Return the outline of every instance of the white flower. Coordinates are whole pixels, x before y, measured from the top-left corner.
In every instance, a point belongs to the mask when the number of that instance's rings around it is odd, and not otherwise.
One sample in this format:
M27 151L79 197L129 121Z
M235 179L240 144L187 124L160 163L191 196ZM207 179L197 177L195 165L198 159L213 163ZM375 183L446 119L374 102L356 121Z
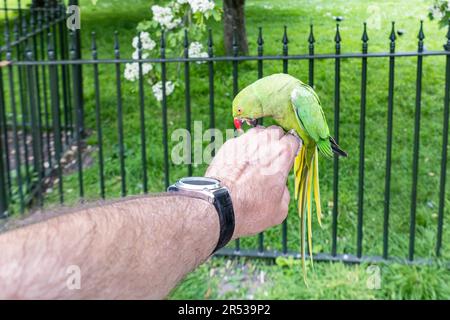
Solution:
M146 50L150 50L154 49L156 45L155 41L151 39L150 34L147 32L142 32L140 33L140 37L142 48L142 49ZM138 36L133 37L132 46L136 49L138 48Z
M139 79L139 63L135 62L133 63L127 63L125 66L124 76L127 80L131 81L135 81ZM143 63L142 66L142 75L145 75L149 73L153 68L153 66L149 63Z
M132 55L132 59L138 60L139 58L139 54L138 50L135 50ZM141 57L143 59L147 59L149 57L149 53L145 52L142 52Z
M181 19L179 18L175 18L171 9L167 7L162 7L157 5L153 5L151 9L153 13L153 20L160 24L162 28L167 29L169 30L174 28L181 23Z
M189 3L192 9L193 14L194 13L199 12L204 13L210 10L214 9L215 5L214 1L210 0L188 0Z
M189 52L188 50L189 57L196 58L203 58L208 57L208 53L203 51L203 46L201 43L197 42L192 42L189 47ZM197 61L198 64L204 63L207 61Z
M160 81L155 84L152 87L153 94L157 101L162 101L163 97L162 86L162 82ZM174 83L170 81L167 81L165 84L165 90L166 96L170 95L174 90Z
M429 12L430 11L433 18L437 20L441 20L444 16L444 14L440 9L440 8L436 6L433 6L429 8Z
M188 0L177 0L177 3L182 4L188 3L190 1Z

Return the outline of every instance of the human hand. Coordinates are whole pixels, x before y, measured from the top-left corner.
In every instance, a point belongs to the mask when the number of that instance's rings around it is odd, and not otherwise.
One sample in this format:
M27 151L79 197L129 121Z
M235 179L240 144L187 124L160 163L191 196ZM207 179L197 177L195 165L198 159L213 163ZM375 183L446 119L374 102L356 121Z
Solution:
M205 176L219 179L230 191L235 214L235 228L233 239L258 233L268 228L281 223L286 218L290 199L289 191L286 185L288 175L302 142L296 137L290 134L285 134L281 127L273 126L267 128L261 127L252 128L246 133L236 138L228 140L219 150L206 172Z

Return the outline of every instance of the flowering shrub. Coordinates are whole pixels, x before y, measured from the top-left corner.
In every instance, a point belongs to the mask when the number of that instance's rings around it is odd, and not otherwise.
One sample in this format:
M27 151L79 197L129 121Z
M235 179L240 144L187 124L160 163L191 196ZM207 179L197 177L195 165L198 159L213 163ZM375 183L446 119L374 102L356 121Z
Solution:
M432 6L430 6L429 11L429 18L432 20L438 20L440 25L444 26L448 24L448 20L450 17L450 0L434 0L434 2Z
M183 53L184 29L188 29L190 44L188 50L189 57L201 58L209 56L203 46L198 40L205 39L206 27L206 23L211 17L217 21L221 20L221 10L216 5L213 0L172 0L166 6L153 5L150 10L152 14L152 19L143 21L138 24L137 29L140 34L132 39L132 46L135 50L131 57L136 60L139 59L139 39L141 46L141 57L145 59L151 56L156 57L160 55L160 39L163 31L164 32L166 41L166 54L173 56L181 56ZM142 75L145 77L152 88L152 92L156 100L162 101L162 93L161 69L159 64L142 63ZM134 81L139 80L139 62L126 63L124 73L124 77L130 81ZM166 80L166 95L171 95L178 84L176 80ZM196 63L203 63L201 60ZM177 79L175 75L173 79Z

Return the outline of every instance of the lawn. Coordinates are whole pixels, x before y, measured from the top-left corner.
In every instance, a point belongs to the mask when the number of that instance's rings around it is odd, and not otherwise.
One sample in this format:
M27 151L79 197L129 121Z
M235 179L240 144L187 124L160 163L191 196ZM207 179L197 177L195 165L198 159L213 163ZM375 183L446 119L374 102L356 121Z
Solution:
M315 263L308 274L309 288L303 282L298 262L285 259L270 261L241 259L213 258L187 277L172 294L170 298L247 298L300 299L323 298L335 299L432 298L450 299L450 272L437 264L430 266L381 265L378 269L368 265L346 265L339 263ZM361 50L362 22L368 20L369 52L389 51L390 21L396 20L396 27L404 32L397 40L397 51L416 51L420 17L425 17L429 3L421 0L377 1L374 5L362 0L344 1L298 1L290 0L264 1L246 1L246 20L251 54L256 55L257 27L263 27L264 54L281 54L282 48L281 39L284 25L288 26L289 54L307 53L309 24L314 23L316 53L330 53L334 51L335 15L344 17L341 24L342 52L356 52ZM424 61L419 182L418 187L416 257L433 258L436 235L444 87L444 57L426 57ZM369 255L381 255L382 243L387 114L388 59L369 59L367 98L363 253ZM390 256L407 257L411 184L415 96L416 58L398 58L396 68L390 234ZM338 253L354 253L356 248L357 197L359 158L360 59L342 60L340 132L340 145L350 154L349 158L340 162L338 237ZM138 21L150 18L150 1L135 1L124 9L123 1L99 0L95 6L88 0L83 0L81 28L84 58L90 57L90 32L96 31L100 58L113 58L113 32L118 29L122 57L130 57L132 52L131 42ZM113 65L100 67L101 103L104 135L106 192L108 198L120 197L120 177L118 151L115 75ZM142 193L142 171L140 153L139 101L136 83L123 82L123 99L126 157L126 181L128 194ZM146 88L146 126L150 191L164 190L161 107L151 96L150 88ZM314 252L330 252L333 163L323 159L320 163L321 192L324 208L324 228L314 225ZM232 82L231 63L216 62L215 106L217 127L222 130L233 127L230 112L232 96ZM202 121L205 130L209 124L207 65L193 64L191 77L192 121ZM316 61L315 88L320 97L331 130L333 126L334 86L334 60ZM92 147L98 144L95 133L94 96L92 68L84 66L86 125L94 131L87 141ZM168 100L169 136L176 128L185 127L184 89L181 84ZM84 185L87 200L99 198L97 154L93 153L94 163L84 170ZM425 45L427 50L440 50L445 42L446 30L439 29L436 23L425 20ZM299 249L298 222L295 205L292 201L288 220L289 248L294 251ZM257 79L256 62L239 63L239 88ZM77 174L64 176L66 203L75 203L78 195ZM281 228L277 226L266 232L266 249L281 249ZM307 61L289 61L289 73L307 82ZM218 23L211 23L216 55L223 55L222 26ZM188 173L185 166L170 164L170 182ZM450 230L444 227L442 256L450 259ZM282 72L282 63L266 61L263 74ZM184 78L177 65L168 65L169 79ZM58 202L56 188L48 192L46 202L49 207ZM240 241L243 248L256 247L257 239L253 237ZM381 279L381 288L371 289L370 283L379 272ZM447 193L444 226L449 224L450 201ZM194 165L194 174L202 175L207 165ZM289 178L289 186L293 187L293 177Z

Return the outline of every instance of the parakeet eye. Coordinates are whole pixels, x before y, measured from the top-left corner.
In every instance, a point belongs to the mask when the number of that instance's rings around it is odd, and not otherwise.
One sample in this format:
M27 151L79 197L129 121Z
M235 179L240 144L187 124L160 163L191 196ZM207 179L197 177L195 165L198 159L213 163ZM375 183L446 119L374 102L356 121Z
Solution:
M237 114L241 114L242 112L241 108L238 108L237 112L239 113Z

